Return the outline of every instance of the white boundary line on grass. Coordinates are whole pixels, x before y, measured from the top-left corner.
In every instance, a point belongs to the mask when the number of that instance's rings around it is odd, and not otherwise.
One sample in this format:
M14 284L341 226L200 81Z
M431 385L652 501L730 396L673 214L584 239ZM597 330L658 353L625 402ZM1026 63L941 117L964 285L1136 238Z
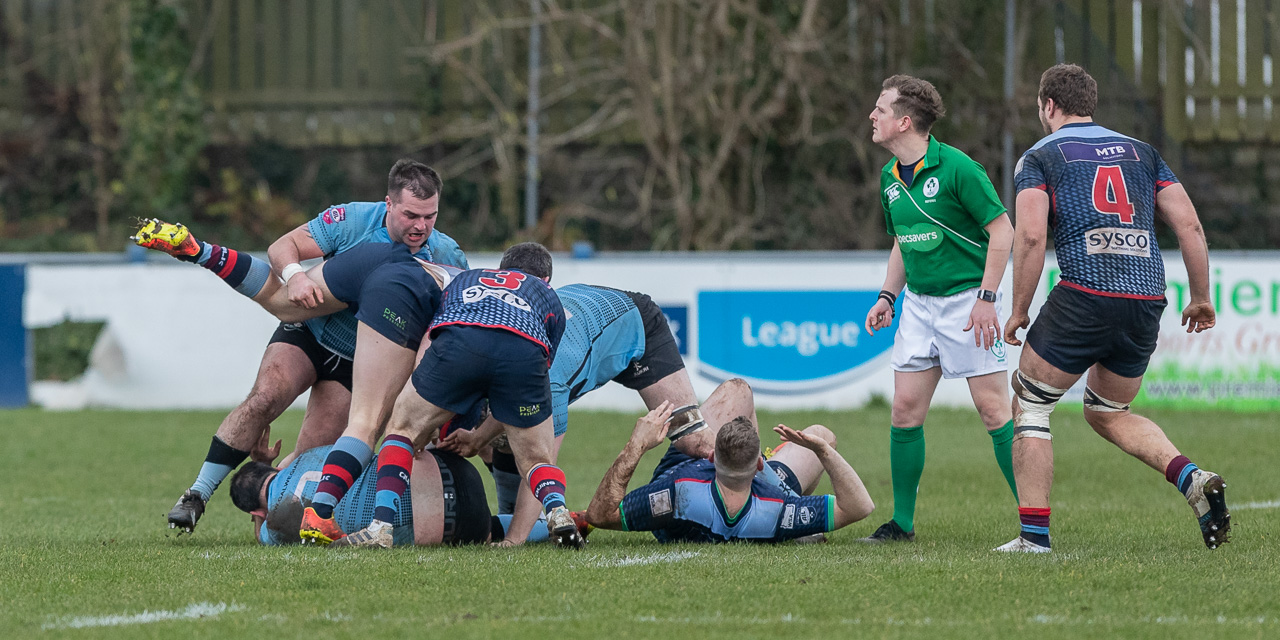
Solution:
M68 618L42 625L42 630L67 629L132 625L177 620L186 620L216 617L224 612L245 610L245 606L234 604L201 602L190 605L183 609L174 611L144 611L138 614L126 614L102 616L80 616Z
M1272 501L1250 502L1239 505L1235 505L1228 507L1232 510L1270 509L1280 508L1280 500L1270 500Z
M673 551L639 556L626 556L619 558L598 559L591 566L609 568L639 566L677 562L700 556L700 552L684 551Z

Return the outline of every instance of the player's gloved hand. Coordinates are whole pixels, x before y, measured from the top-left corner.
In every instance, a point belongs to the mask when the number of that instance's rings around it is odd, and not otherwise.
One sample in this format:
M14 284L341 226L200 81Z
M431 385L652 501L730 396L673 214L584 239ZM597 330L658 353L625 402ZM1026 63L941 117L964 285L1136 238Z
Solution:
M1213 328L1216 324L1216 314L1212 303L1208 301L1198 302L1193 301L1183 310L1181 324L1186 327L1186 333L1199 333L1205 330Z
M630 442L640 447L642 451L647 451L662 443L665 439L667 432L667 423L675 407L669 400L664 402L637 420Z
M481 442L482 438L478 436L474 430L459 429L452 431L436 445L438 449L452 452L462 457L467 458L477 455L489 442Z
M299 273L293 275L286 283L288 298L293 304L306 309L312 309L324 302L323 294L320 288L304 273Z
M869 334L874 334L876 330L885 328L890 326L893 320L894 314L893 306L885 299L881 296L868 312L864 326Z
M1022 345L1022 341L1017 337L1017 331L1028 327L1030 323L1029 316L1024 312L1016 312L1016 310L1006 323L1004 331L1004 340L1008 345L1018 346Z
M968 323L964 329L966 331L974 330L975 345L987 349L992 348L1001 333L1001 329L994 303L981 300L977 300L974 305Z
M793 443L799 445L816 453L820 453L830 446L827 441L802 431L795 430L783 424L780 424L772 430L778 434L783 441Z
M272 465L281 452L282 440L277 440L273 448L270 445L270 426L268 425L264 430L258 441L250 452L250 456L252 460L270 465Z

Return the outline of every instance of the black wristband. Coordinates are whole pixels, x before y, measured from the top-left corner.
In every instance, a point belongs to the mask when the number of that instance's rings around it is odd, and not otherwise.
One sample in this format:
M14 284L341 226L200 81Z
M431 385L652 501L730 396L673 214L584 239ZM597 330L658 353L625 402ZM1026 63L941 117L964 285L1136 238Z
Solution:
M878 295L878 299L884 299L889 302L891 306L895 306L896 302L897 295L887 290L881 290Z

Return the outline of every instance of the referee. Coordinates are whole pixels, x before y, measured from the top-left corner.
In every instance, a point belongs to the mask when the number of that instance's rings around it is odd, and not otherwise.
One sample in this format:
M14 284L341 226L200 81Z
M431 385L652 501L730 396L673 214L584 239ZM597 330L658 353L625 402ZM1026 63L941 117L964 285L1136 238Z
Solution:
M871 117L873 141L894 154L881 173L881 201L893 246L881 295L866 317L868 333L891 326L896 298L902 293L902 312L890 363L895 373L890 450L894 509L893 517L862 542L914 541L914 507L925 460L924 422L939 378L966 378L975 406L993 442L996 460L1016 497L1011 458L1012 425L1005 348L1001 340L999 285L1011 251L1013 227L983 167L959 150L941 143L929 133L934 122L945 114L941 98L932 83L906 75L894 75L885 80Z

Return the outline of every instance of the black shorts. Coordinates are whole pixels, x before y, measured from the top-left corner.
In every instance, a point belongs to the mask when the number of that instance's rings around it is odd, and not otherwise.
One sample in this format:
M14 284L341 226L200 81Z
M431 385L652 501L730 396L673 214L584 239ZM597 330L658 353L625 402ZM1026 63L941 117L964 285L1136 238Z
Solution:
M330 259L323 267L324 282L334 297L352 307L358 320L398 345L417 351L439 305L441 292L437 282L412 256L402 245L366 243Z
M632 292L623 292L631 298L641 315L645 334L645 350L641 357L612 380L630 389L637 390L648 387L665 377L686 368L666 318L661 309L648 295Z
M1160 319L1168 300L1147 300L1103 296L1084 292L1067 285L1054 286L1027 335L1027 344L1048 363L1069 374L1082 375L1095 363L1122 377L1137 378L1144 374L1157 343Z
M412 383L421 397L436 406L460 414L466 413L482 398L488 398L490 413L501 423L520 428L531 428L552 417L552 404L547 356L541 345L514 333L500 329L460 325L449 325L439 329L427 351L412 375Z
M317 382L328 380L339 382L350 392L352 385L352 361L328 350L319 343L309 328L304 324L292 324L280 323L268 344L281 343L293 345L302 350L314 367L317 375Z
M451 452L429 449L430 453L434 456L440 470L442 485L444 528L442 543L447 545L482 544L489 541L491 529L491 515L483 482L476 468L470 462Z

